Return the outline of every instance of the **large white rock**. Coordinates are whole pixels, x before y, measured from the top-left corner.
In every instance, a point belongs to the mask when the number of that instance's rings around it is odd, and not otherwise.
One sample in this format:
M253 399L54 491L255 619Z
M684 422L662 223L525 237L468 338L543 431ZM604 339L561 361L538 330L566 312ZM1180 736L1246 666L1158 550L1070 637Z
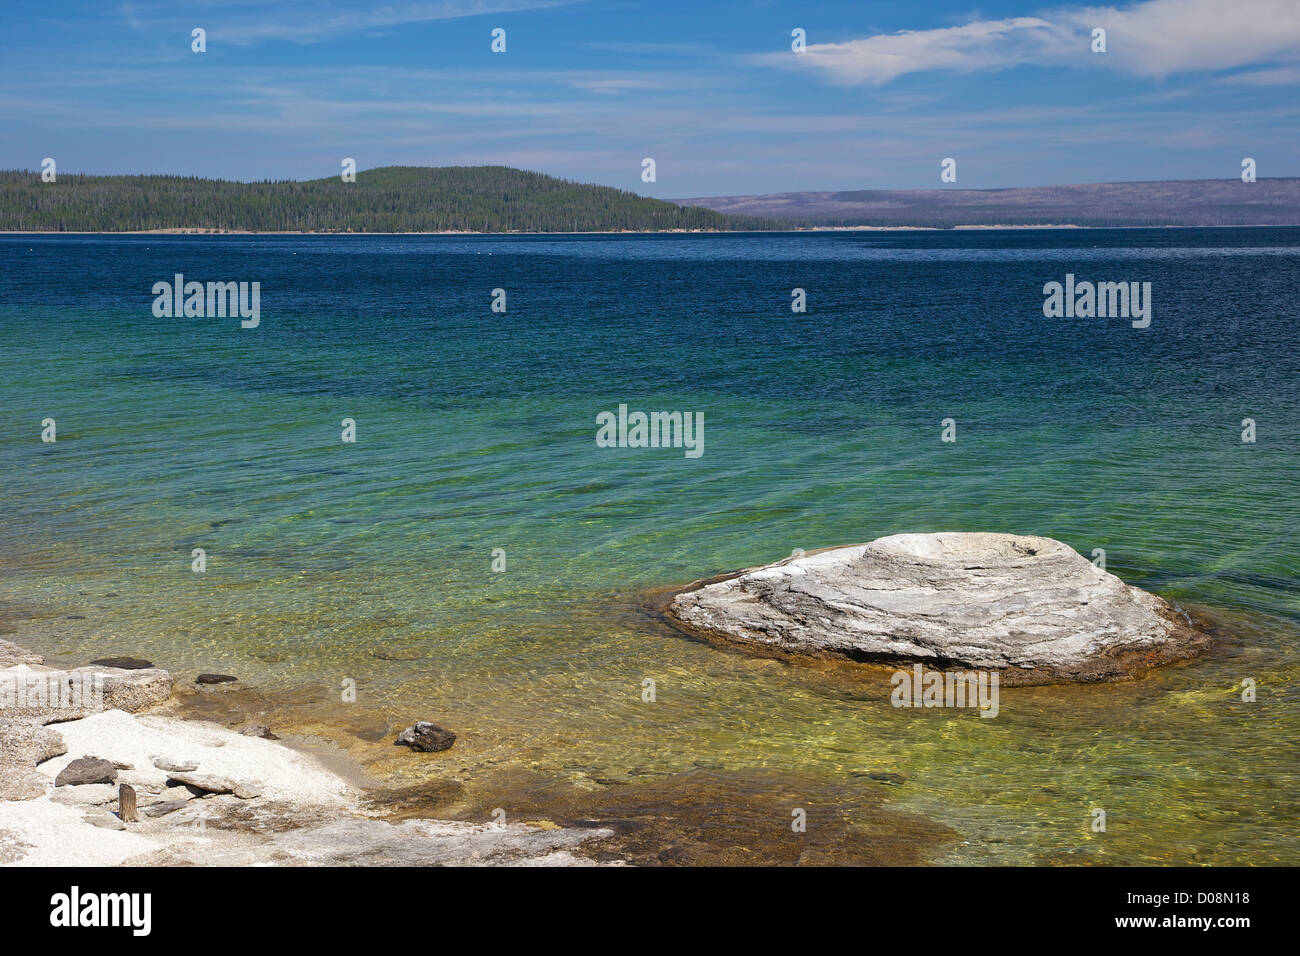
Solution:
M672 597L665 611L670 621L693 635L771 652L887 664L919 662L931 667L998 670L1004 683L1113 680L1136 674L1155 664L1192 656L1208 645L1208 637L1193 629L1168 603L1103 571L1062 542L1043 537L988 533L896 534L864 544L828 549L692 585Z

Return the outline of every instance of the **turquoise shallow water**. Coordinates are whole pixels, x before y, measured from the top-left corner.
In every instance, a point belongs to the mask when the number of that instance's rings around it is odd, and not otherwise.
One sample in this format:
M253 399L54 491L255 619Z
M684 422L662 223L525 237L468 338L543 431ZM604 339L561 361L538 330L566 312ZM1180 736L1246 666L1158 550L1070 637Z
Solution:
M420 767L357 743L353 751L394 781L453 772L488 805L524 799L504 781L526 771L536 806L549 785L587 794L649 778L697 788L690 801L706 808L720 775L731 781L714 809L780 779L849 844L875 837L852 813L882 801L951 828L925 857L938 862L1298 862L1296 635L1300 622L1298 453L1300 229L1240 229L597 237L0 237L1 610L11 638L53 654L140 653L176 670L233 672L251 686L292 692L297 718L349 730L432 716L461 732L454 759ZM1033 532L1106 553L1108 569L1215 622L1221 643L1208 658L1128 685L1004 690L999 718L891 710L884 679L757 660L685 640L644 611L645 591L807 550L900 532L946 529ZM236 319L154 319L150 287L179 271L189 279L261 281L261 327L242 331ZM1081 279L1152 282L1155 317L1144 331L1118 319L1044 319L1042 283ZM705 451L597 448L595 415L618 407L703 412ZM1246 676L1259 681L1259 702L1245 705L1234 688ZM1089 811L1108 808L1108 832L1091 833ZM807 289L808 313L790 313L793 287ZM883 788L867 772L903 774L905 784ZM209 552L206 574L189 571L194 547ZM39 441L43 418L57 419L58 442ZM343 417L357 420L357 443L339 441ZM492 289L507 289L507 313L491 312ZM1240 441L1244 417L1257 421L1258 441ZM357 703L340 702L343 680L357 681ZM957 420L957 442L939 441L946 417ZM506 549L506 573L492 572L493 548ZM640 701L644 678L656 681L656 703Z

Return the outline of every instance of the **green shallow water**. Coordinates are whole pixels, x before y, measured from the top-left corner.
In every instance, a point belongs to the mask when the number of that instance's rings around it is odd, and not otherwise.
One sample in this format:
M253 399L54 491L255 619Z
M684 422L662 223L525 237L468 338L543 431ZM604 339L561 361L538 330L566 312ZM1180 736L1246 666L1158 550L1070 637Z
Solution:
M641 854L679 847L695 862L1298 863L1296 635L1300 614L1296 425L1300 336L1287 309L1299 280L1300 231L1283 229L608 238L274 237L0 238L0 462L4 470L0 587L8 639L75 660L130 652L178 672L225 671L270 699L274 724L326 731L380 777L427 808L475 818L499 805L512 815L636 822ZM647 611L650 591L808 549L924 530L1000 530L1056 536L1085 554L1104 547L1108 569L1213 623L1218 644L1208 657L1120 685L1003 689L999 716L891 709L886 674L750 658L685 639ZM1153 328L1133 331L1121 320L1044 320L1041 285L1067 273L1154 283ZM244 332L230 319L153 319L151 285L174 274L262 281L262 327ZM595 415L618 406L704 412L706 454L595 447ZM462 735L451 753L419 759L376 738L418 719L435 719ZM790 807L807 808L813 853L790 846ZM789 315L791 287L809 289L810 313ZM489 312L490 289L509 289L509 313ZM1259 683L1259 701L1244 704L1236 687L1248 676ZM339 442L341 418L358 421L357 444ZM44 417L58 420L58 443L38 441ZM942 418L958 420L958 442L939 442ZM193 547L208 550L207 573L190 573ZM1259 441L1240 442L1241 418L1257 420ZM1090 831L1092 809L1106 809L1107 832ZM506 573L492 572L493 548L506 549ZM357 703L339 699L343 681L356 681ZM656 682L655 703L640 700L644 679Z

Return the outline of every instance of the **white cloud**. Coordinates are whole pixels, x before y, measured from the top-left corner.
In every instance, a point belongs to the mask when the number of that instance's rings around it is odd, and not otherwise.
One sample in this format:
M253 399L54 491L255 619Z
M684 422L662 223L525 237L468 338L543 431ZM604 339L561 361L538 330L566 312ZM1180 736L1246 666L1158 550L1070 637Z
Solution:
M1146 0L1121 9L1111 6L1057 8L1032 16L971 22L962 26L885 34L839 43L810 43L804 53L762 54L755 59L765 64L817 72L830 82L845 85L883 85L905 74L933 71L965 72L998 70L1021 64L1103 66L1140 76L1161 77L1180 72L1214 71L1300 59L1300 4L1294 0ZM1089 48L1094 27L1107 29L1107 53L1094 55Z
M833 83L882 85L904 74L932 70L968 71L997 69L1015 64L1038 54L1046 47L1058 44L1055 27L1043 20L1032 16L994 21L977 21L961 26L940 29L883 34L842 43L809 44L803 54L769 54L762 57L768 64L804 67L822 71Z
M1251 65L1300 59L1300 5L1293 0L1148 0L1123 9L1112 7L1091 7L1065 13L1078 28L1101 26L1108 30L1109 64L1134 74L1159 77L1181 72L1215 71Z

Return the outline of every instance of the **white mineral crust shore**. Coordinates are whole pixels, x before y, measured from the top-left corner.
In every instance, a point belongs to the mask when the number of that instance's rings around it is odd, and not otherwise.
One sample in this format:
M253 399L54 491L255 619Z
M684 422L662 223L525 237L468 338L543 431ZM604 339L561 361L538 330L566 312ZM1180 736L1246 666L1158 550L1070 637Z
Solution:
M143 712L168 700L172 689L171 675L157 668L134 670L98 667L56 672L39 657L0 639L0 681L31 683L38 675L102 673L107 709L59 708L28 700L23 706L0 690L0 866L228 865L592 865L576 852L584 842L614 835L605 829L407 819L394 824L365 809L361 791L313 756L276 741L246 735L216 724L154 715ZM55 786L57 776L69 763L84 756L110 762L117 768L114 782ZM119 820L118 793L122 782L136 789L139 821Z

